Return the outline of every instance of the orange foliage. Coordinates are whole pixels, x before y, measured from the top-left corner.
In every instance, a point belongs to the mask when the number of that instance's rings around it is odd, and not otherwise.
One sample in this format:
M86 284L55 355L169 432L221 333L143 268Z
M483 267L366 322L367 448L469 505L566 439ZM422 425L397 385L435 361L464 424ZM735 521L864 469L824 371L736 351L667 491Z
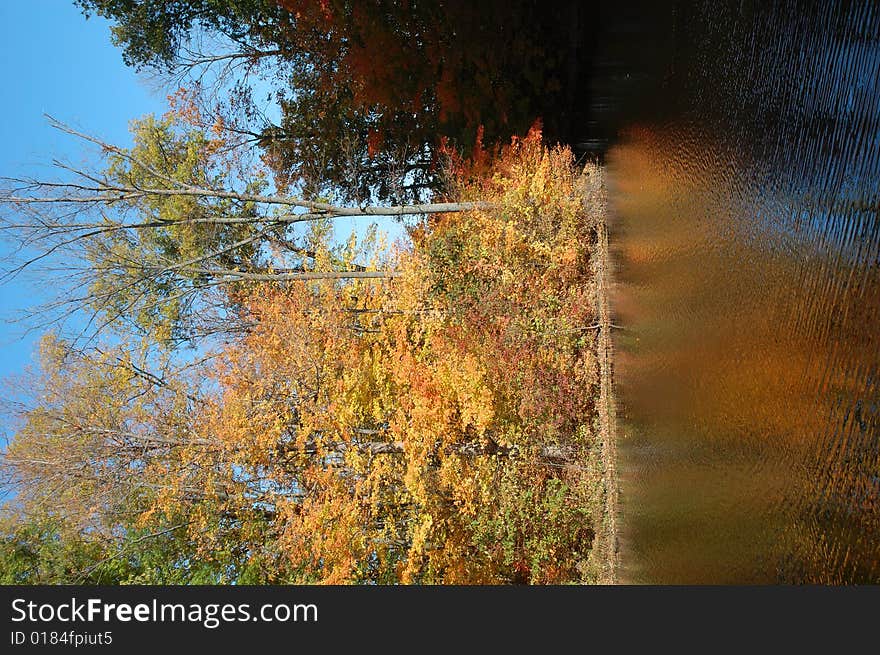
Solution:
M239 285L228 304L248 330L219 348L209 363L157 385L115 364L120 354L112 350L94 362L67 360L46 345L55 375L50 381L52 411L35 412L8 454L21 460L22 471L39 481L43 462L65 462L74 474L59 496L84 524L101 526L101 512L125 513L139 531L156 532L172 524L181 528L186 561L209 562L239 581L306 583L559 583L597 579L593 537L602 512L602 465L592 428L597 384L590 251L593 233L568 150L544 148L537 129L504 149L492 162L475 159L470 171L486 168L484 176L460 183L463 198L478 194L496 204L489 210L437 216L414 237L412 246L379 255L354 242L332 248L334 258L372 270L389 258L396 278ZM309 237L316 269L330 264L331 250L326 231L317 226ZM74 477L86 469L96 471L94 480Z
M582 214L568 151L544 149L537 126L526 138L512 142L493 163L479 155L463 166L470 172L491 169L463 193L491 193L501 210L440 216L416 239L414 251L397 253L398 279L382 283L363 281L258 288L240 300L256 327L239 343L228 347L216 374L223 392L205 418L207 429L220 436L238 476L259 474L266 485L287 490L272 501L278 549L295 580L334 583L370 580L380 582L498 583L507 581L562 582L581 579L590 554L596 477L582 473L593 462L591 425L596 374L589 325L594 321L589 266L590 223ZM564 453L552 461L546 452Z

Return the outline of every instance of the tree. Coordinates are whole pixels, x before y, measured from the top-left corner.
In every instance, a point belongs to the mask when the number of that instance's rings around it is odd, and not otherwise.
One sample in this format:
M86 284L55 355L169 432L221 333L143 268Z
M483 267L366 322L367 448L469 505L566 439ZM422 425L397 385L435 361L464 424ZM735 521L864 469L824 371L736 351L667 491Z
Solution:
M257 506L259 489L236 477L222 444L210 434L203 435L199 419L210 396L203 363L174 364L174 357L146 356L133 345L98 346L79 353L63 342L49 336L43 341L41 376L29 379L35 398L20 416L21 426L1 457L5 486L16 491L10 505L16 516L5 527L7 554L27 581L82 582L87 581L192 582L267 581L273 567L257 565L265 542L266 513ZM37 560L60 578L46 581L27 567ZM213 536L209 545L199 537L205 533Z
M255 465L277 490L294 478L303 498L278 498L280 550L307 581L464 583L553 582L587 579L599 574L603 467L592 422L598 381L593 350L595 310L587 244L592 241L592 223L585 218L567 150L546 151L537 132L507 150L486 182L460 192L493 200L485 210L438 216L416 237L413 250L398 253L395 267L399 275L378 285L354 279L341 287L322 281L292 287L256 289L244 303L256 326L237 347L226 351L219 381L224 392L213 424L225 443L247 454L235 467L244 470Z
M0 523L0 584L47 584L73 582L75 577L104 555L99 545L62 534L56 522L51 519L32 518L19 520L8 520ZM108 583L117 583L118 579L104 579ZM84 576L85 580L99 582L94 578Z
M125 319L137 328L179 343L216 330L218 322L226 322L231 316L223 311L229 291L242 283L320 279L382 278L395 275L391 270L365 267L350 259L345 261L329 247L322 250L314 245L315 233L296 229L342 217L401 216L463 211L482 206L480 202L382 206L347 206L270 192L265 169L246 165L243 153L193 126L184 110L157 119L151 116L133 123L134 147L125 150L52 121L53 126L99 147L107 166L100 173L62 165L72 180L12 180L13 187L0 197L0 201L12 214L5 217L3 228L19 240L22 248L36 254L11 270L14 274L47 258L63 256L70 262L83 261L87 266L73 273L73 285L79 292L67 301L78 307L85 306L102 317L105 324Z
M413 244L387 251L369 239L332 248L319 222L309 235L316 275L238 278L224 309L246 328L229 334L186 365L167 348L145 348L150 339L114 336L113 343L79 352L59 340L45 341L42 378L34 380L36 402L21 415L22 423L2 462L27 517L46 515L70 534L89 535L85 547L99 563L128 562L125 576L145 580L141 562L158 562L164 578L269 582L480 583L589 581L599 575L603 466L594 428L596 377L590 247L596 235L575 189L587 179L601 192L597 177L575 178L569 150L543 148L538 130L508 147L486 176L462 172L461 196L487 199L455 214L435 213L413 231ZM225 216L248 216L268 201L252 192L220 193L204 169L195 174L184 149L162 140L165 168L143 162L143 152L119 154L118 178L93 176L104 195L111 184L153 222L180 215L193 216L191 230L219 207ZM376 278L320 275L336 266L349 271L355 261L366 271L391 270L395 275ZM144 189L195 192L145 194Z
M280 187L289 182L319 196L330 188L352 201L389 200L396 203L417 202L443 190L443 140L467 155L481 143L498 146L514 135L521 135L541 116L553 139L567 136L577 75L579 44L589 32L578 24L579 4L568 1L540 5L533 2L400 2L396 0L305 2L298 0L267 1L175 0L79 0L85 12L96 12L115 21L114 36L128 64L168 71L178 79L205 79L205 69L241 64L249 72L265 61L272 62L261 74L264 81L272 79L273 94L283 113L276 125L252 105L249 124L238 124L234 129L260 135ZM247 81L234 85L235 102L253 94Z
M114 44L123 47L123 58L126 64L140 68L146 66L171 67L185 54L193 31L217 32L236 45L241 55L261 53L260 46L273 40L272 31L283 16L277 2L267 0L74 0L85 15L96 14L114 21L112 36Z
M150 532L133 525L125 525L118 538L107 539L74 530L56 518L48 516L23 515L0 522L0 584L219 584L230 581L224 567L202 560L192 560L185 529L178 525Z

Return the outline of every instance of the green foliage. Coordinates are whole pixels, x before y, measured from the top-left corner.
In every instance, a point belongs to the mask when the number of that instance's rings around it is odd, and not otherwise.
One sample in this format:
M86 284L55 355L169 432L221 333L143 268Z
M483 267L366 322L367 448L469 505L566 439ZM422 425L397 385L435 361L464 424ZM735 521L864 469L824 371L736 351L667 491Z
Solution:
M24 518L20 516L0 523L0 584L226 584L238 581L258 584L264 580L249 577L246 565L240 574L237 570L240 559L226 553L218 553L211 559L194 558L185 529L177 528L163 534L161 530L151 532L133 525L119 526L121 537L109 539L99 537L94 534L77 532L61 520L47 516L40 518Z
M102 550L99 545L75 538L62 538L56 523L49 519L35 519L28 522L15 522L7 520L0 524L0 584L47 584L73 582L76 576L102 557ZM84 582L99 583L99 576L86 575ZM108 579L107 584L118 583L118 579Z
M271 0L74 0L86 16L94 13L113 21L112 36L114 44L123 48L123 58L126 64L138 68L146 66L171 67L182 46L196 29L218 32L233 40L260 34L270 20L279 14L278 3Z
M132 122L133 148L111 153L105 175L108 182L156 191L114 203L118 210L132 215L131 221L142 228L107 230L88 241L86 257L97 274L89 288L93 309L110 320L126 318L141 331L166 340L179 341L189 337L200 308L193 295L211 286L212 276L204 271L212 265L231 270L245 270L259 265L261 239L254 224L213 222L212 218L225 219L253 216L253 203L189 195L162 195L162 191L175 191L186 185L221 189L229 176L213 154L219 145L200 130L188 126L178 114L170 113L160 119L151 116ZM247 185L245 193L258 193L265 188L265 182L258 176Z

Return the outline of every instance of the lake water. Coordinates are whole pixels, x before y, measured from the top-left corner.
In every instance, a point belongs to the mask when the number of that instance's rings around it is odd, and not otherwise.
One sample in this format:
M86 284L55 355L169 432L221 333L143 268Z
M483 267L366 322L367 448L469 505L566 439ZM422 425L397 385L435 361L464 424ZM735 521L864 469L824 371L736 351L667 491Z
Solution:
M591 78L591 97L581 148L602 153L610 170L612 248L616 266L616 368L621 418L620 440L622 581L661 583L880 583L880 431L878 427L880 349L880 5L871 2L779 3L713 3L604 9Z

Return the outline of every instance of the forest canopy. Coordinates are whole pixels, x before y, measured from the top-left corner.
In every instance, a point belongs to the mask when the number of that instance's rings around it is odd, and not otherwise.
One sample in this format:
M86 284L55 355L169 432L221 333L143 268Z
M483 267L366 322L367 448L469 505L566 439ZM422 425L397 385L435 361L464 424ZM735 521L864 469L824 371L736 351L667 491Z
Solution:
M565 96L563 60L549 36L560 28L532 3L462 3L77 0L84 12L112 19L114 40L129 65L161 72L173 83L168 113L131 122L131 146L121 147L53 120L52 126L99 150L99 165L62 168L60 179L11 179L1 196L3 234L18 241L24 258L8 275L63 261L65 294L44 312L39 366L18 379L16 427L0 463L7 500L0 530L2 583L559 583L607 581L613 542L608 525L608 463L599 418L597 246L605 192L601 167L577 165L569 147L549 145L540 125L541 107ZM340 241L332 228L341 217L370 223L382 215L405 221L405 237L389 243L375 224ZM281 120L269 121L257 98L268 83ZM56 320L72 313L86 317L87 329L68 335Z
M580 3L555 0L549 4L529 1L453 2L265 0L76 0L86 15L97 14L113 21L112 36L128 65L162 72L172 80L209 80L230 85L238 118L248 116L247 126L227 119L227 126L249 136L265 150L280 186L301 185L311 194L325 194L331 189L358 202L374 198L408 202L442 188L441 154L447 144L466 156L480 145L502 145L515 135L523 136L536 119L544 118L544 131L550 141L568 138L581 60L589 48ZM260 114L258 97L268 86L281 114L275 119Z

